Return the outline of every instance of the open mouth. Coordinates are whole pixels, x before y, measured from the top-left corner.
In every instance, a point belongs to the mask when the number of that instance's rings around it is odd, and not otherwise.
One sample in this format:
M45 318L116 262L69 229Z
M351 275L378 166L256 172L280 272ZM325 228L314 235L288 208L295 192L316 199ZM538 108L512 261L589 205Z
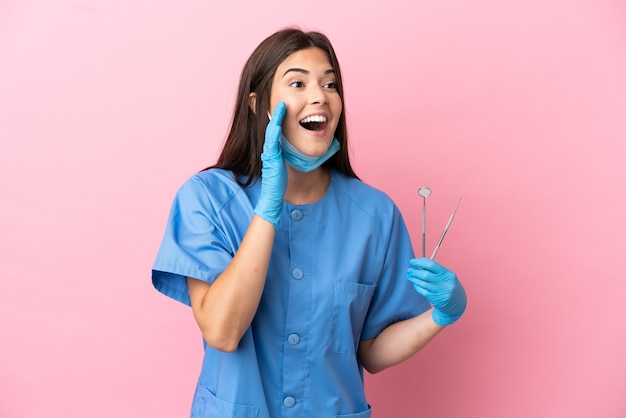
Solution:
M321 131L325 129L327 125L327 120L325 116L319 115L313 115L305 118L298 123L303 127L308 130L315 131Z

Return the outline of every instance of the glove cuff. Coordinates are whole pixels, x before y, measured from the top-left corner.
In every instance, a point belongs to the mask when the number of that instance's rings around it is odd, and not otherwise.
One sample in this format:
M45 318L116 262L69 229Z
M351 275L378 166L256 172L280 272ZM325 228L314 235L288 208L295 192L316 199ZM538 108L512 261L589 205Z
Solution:
M279 229L278 228L278 223L280 219L282 212L282 207L277 209L268 207L261 202L259 202L255 208L254 213L258 216L269 222L273 225L275 230Z
M432 313L432 317L434 322L441 326L447 326L452 324L458 320L463 314L464 310L460 313L456 315L451 315L443 313L439 309L435 308Z

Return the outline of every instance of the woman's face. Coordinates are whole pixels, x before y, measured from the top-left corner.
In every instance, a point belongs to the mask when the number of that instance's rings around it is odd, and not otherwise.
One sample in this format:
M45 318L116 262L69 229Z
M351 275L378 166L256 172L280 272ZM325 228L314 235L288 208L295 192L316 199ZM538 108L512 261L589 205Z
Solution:
M286 103L286 113L282 126L283 134L293 146L303 153L310 156L321 156L326 152L333 138L342 110L342 102L337 90L336 77L327 55L322 49L314 47L297 51L286 58L278 67L274 76L270 97L270 113L273 111L278 102L282 101Z

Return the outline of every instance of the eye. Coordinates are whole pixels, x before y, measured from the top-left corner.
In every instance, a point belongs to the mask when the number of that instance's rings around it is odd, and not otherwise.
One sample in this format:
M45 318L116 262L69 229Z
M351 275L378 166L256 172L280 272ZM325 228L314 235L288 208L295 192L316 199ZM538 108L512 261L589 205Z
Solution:
M337 90L338 87L336 82L332 81L334 82L331 82L325 83L323 87L328 89Z
M299 88L304 87L304 83L301 81L294 81L289 84L290 88L291 87Z

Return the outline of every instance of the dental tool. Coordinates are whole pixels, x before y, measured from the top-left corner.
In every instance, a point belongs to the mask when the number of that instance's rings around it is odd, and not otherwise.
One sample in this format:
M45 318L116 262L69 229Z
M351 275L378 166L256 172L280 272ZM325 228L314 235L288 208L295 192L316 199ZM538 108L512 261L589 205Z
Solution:
M431 190L427 187L422 187L418 189L418 194L423 197L422 218L422 257L426 257L426 197L431 196Z
M460 198L456 206L447 223L441 236L438 241L432 254L430 258L433 261L435 257L446 234L455 216L457 210L461 202L462 198Z

